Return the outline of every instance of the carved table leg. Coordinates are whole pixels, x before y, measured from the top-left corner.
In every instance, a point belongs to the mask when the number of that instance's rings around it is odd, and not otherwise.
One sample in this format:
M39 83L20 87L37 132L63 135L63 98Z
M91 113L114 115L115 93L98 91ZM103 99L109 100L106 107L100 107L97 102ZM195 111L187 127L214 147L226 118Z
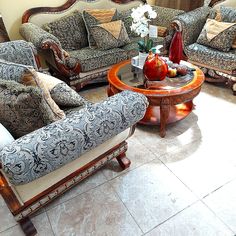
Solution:
M37 234L37 231L33 224L29 218L30 217L27 217L19 221L20 227L21 225L22 230L26 236L33 236Z
M127 158L125 153L121 154L117 157L116 158L118 162L122 169L126 169L130 166L131 162L128 158Z
M162 138L165 137L166 133L166 128L165 130L166 126L167 120L169 116L170 108L170 100L167 98L163 98L161 102L160 109L160 135Z

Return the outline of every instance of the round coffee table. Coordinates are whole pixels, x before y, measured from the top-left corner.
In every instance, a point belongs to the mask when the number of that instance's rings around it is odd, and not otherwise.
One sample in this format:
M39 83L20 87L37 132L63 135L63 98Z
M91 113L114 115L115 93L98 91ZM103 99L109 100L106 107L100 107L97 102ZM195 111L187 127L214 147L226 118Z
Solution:
M148 98L149 104L145 116L139 123L147 125L160 125L160 136L164 137L166 133L166 124L172 123L184 119L192 110L194 106L192 99L197 96L200 91L205 78L204 74L199 68L195 67L189 63L182 61L180 63L196 69L193 71L190 70L186 76L181 76L174 78L166 78L165 80L158 82L151 82L144 86L144 77L142 71L130 65L130 60L127 60L115 65L109 70L108 75L109 86L108 87L108 97L125 90L130 90L144 94Z

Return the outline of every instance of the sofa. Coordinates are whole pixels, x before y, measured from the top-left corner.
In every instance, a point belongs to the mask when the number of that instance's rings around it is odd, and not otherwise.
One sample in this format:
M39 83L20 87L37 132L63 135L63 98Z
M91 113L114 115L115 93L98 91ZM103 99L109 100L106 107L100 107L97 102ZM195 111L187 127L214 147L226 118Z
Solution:
M234 95L236 95L236 37L235 32L236 24L236 8L226 7L221 4L216 4L214 8L208 7L202 7L195 10L175 17L174 21L172 23L176 28L182 32L184 51L188 59L188 61L200 67L206 75L206 81L214 83L221 83L225 84L232 89Z
M0 43L0 165L0 193L17 221L26 235L35 235L36 231L29 217L35 212L96 171L110 160L116 158L120 165L124 169L129 167L130 162L125 154L127 147L126 139L133 134L135 125L144 115L148 104L145 96L131 91L125 91L98 103L91 103L82 97L62 81L56 78L38 71L35 56L36 51L33 45L23 40Z
M130 28L131 24L131 20L130 16L132 9L144 2L140 1L112 1L108 0L90 1L83 1L69 0L60 7L39 7L30 9L25 12L22 18L22 25L20 28L20 32L24 39L34 44L45 60L52 73L63 80L69 85L78 91L87 84L92 83L96 83L102 81L106 81L106 76L107 72L111 66L123 60L126 60L138 54L138 50L137 41L141 39L136 37ZM113 9L117 9L110 20L114 21L121 20L124 24L129 40L124 44L117 44L113 47L106 49L99 47L92 47L90 44L90 37L91 33L88 25L92 22L93 26L104 21L102 21L90 14L90 18L87 17L87 11L93 9L107 12ZM183 11L155 6L153 7L157 12L157 19L151 23L159 26L159 35L163 35L155 39L155 44L164 44L164 48L163 52L168 52L166 51L171 40L171 36L169 37L168 31L171 31L170 23L174 16L184 13ZM113 39L105 37L104 45L108 44ZM102 38L97 40L97 43L104 39ZM112 29L118 29L117 25ZM85 25L85 17L87 20Z

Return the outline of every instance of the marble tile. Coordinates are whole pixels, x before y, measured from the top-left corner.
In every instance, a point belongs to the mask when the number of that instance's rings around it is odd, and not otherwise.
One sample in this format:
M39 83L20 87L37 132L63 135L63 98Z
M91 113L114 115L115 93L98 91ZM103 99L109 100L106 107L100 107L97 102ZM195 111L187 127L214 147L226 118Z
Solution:
M179 213L154 229L145 235L146 236L204 236L233 236L233 232L216 217L202 202L197 202L183 211Z
M224 150L222 150L221 146L201 141L197 141L190 144L179 150L176 150L171 153L161 156L160 160L167 165L174 174L184 183L196 194L201 198L205 196L223 185L236 177L236 168L225 161L224 154Z
M56 206L77 196L93 188L102 184L107 181L101 170L101 169L95 173L87 178L77 185L75 186L53 201L48 205L45 207L47 211L48 210Z
M103 100L107 98L107 85L103 83L99 84L93 85L92 84L87 86L79 92L79 94L88 100L92 102L98 102Z
M136 221L144 232L148 231L177 213L194 202L196 198L166 167L157 160L153 161L125 174L115 179L110 182Z
M119 199L110 185L107 183L87 192L48 211L48 215L55 235L92 235L101 236L105 235L120 236L134 235L137 236L143 234L127 210Z
M236 180L234 180L221 188L217 190L202 200L212 209L210 210L214 211L217 216L221 218L221 220L229 226L234 232L236 235Z
M106 177L109 180L123 174L140 166L146 163L151 161L157 157L152 153L142 144L140 142L138 139L132 136L127 141L128 145L128 149L126 153L126 156L130 159L131 163L130 167L126 170L122 170L116 159L113 160L106 164L103 169L103 173Z
M9 228L17 224L17 223L14 218L10 211L5 203L5 202L1 195L0 196L0 232L4 231Z
M31 219L37 231L37 235L40 236L54 236L52 229L50 224L46 213L44 213L34 217ZM12 227L5 231L1 233L0 232L0 236L24 236L24 234L19 225L15 225L17 226Z

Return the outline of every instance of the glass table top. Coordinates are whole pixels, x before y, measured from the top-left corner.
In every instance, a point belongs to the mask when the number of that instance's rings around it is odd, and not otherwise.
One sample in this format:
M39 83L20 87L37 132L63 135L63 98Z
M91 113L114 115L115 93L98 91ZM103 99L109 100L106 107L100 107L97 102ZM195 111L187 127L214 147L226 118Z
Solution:
M168 90L177 89L182 87L188 84L192 81L194 77L193 68L189 68L188 73L187 75L183 76L179 76L172 78L166 77L164 80L160 81L148 81L147 86L146 88L144 85L144 78L143 71L140 69L131 65L132 64L127 64L120 68L120 69L117 74L118 78L124 83L130 86L140 88L147 89L164 90Z

